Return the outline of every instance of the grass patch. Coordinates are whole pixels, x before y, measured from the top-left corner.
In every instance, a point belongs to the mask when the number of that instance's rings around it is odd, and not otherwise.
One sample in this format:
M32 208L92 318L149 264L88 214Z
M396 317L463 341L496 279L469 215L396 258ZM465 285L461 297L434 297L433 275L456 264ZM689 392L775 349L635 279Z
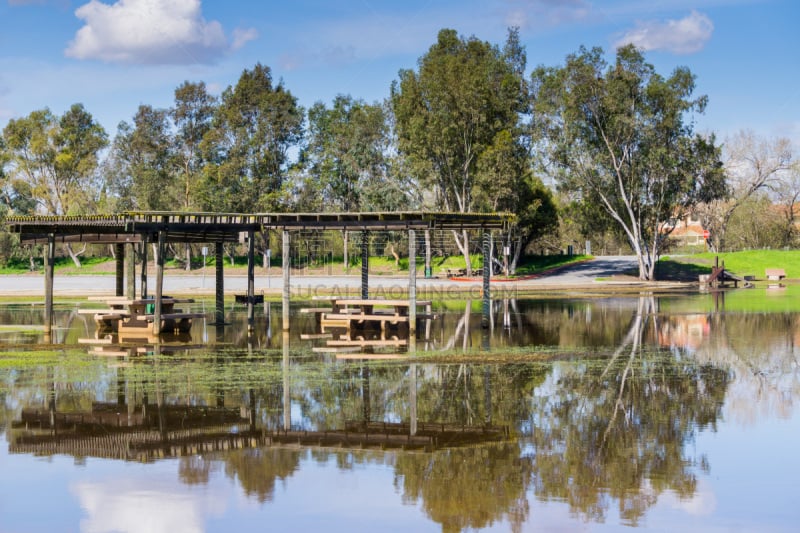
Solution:
M693 265L699 268L706 268L708 273L717 256L721 265L723 261L726 269L740 276L752 275L759 279L764 279L766 268L781 268L785 270L787 278L794 279L800 279L800 250L754 250L748 251L722 253L716 254L707 252L671 258L669 260L679 263Z

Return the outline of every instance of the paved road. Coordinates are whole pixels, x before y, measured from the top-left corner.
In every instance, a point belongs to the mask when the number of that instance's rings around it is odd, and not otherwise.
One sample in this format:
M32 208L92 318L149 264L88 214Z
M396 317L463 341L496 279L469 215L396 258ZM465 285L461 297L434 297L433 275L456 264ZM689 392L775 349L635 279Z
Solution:
M591 261L567 267L542 277L514 282L492 283L497 287L537 289L559 287L576 288L597 285L597 278L607 278L636 268L636 261L634 256L604 256ZM55 275L54 292L61 295L77 295L110 294L116 289L114 275L64 276ZM360 284L360 276L292 276L291 286L303 296L313 296L317 291L321 293L358 288ZM164 293L195 294L214 294L214 275L168 275L164 276ZM43 295L44 275L0 275L0 295ZM376 296L404 296L408 283L408 277L373 276L369 277L371 293ZM479 290L482 281L477 278L473 281L453 281L445 279L417 279L418 289L441 290ZM278 291L283 287L280 271L276 270L272 276L257 275L255 282L256 292L269 292ZM225 275L225 293L245 293L247 281L245 275ZM155 280L151 277L151 291Z
M568 266L544 277L534 280L534 284L583 285L595 283L600 278L607 278L632 271L638 271L638 264L635 256L603 256L590 261Z

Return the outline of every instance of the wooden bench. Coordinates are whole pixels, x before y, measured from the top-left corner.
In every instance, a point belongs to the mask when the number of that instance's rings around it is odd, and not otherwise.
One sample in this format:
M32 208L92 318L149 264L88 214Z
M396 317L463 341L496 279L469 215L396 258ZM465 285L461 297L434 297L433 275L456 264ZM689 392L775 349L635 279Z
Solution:
M769 268L765 270L765 274L767 279L771 281L780 281L786 277L785 270L778 268Z
M81 315L114 314L127 314L120 308L100 308L92 309L88 308L86 309L78 309L77 313Z
M372 347L393 346L403 346L407 345L408 341L404 339L371 339L369 340L329 340L326 342L327 346L337 347L342 346L353 346L364 347L368 346Z
M167 313L161 314L161 320L175 320L177 321L185 319L200 318L204 317L206 315L203 313L190 313L177 312L173 313ZM153 314L147 314L145 315L140 315L136 316L136 320L151 322L155 319Z
M315 313L313 314L322 313L330 313L333 311L332 307L312 307L310 308L301 308L300 311L301 314L308 314Z

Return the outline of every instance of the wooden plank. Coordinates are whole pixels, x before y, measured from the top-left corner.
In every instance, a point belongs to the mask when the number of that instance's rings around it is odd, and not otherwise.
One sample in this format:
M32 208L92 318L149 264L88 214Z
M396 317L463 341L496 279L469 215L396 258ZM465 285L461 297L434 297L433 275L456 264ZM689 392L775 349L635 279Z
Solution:
M346 346L340 347L336 347L324 346L322 347L313 347L312 351L316 353L351 353L358 352L362 349L360 347Z
M206 315L203 313L166 313L161 315L161 320L176 320L196 318L201 318ZM145 315L136 315L135 320L151 322L154 320L154 315L150 314Z
M109 336L106 336L102 338L79 338L78 341L79 344L97 344L101 345L112 344L113 339Z
M310 308L301 308L300 311L301 314L320 313L330 313L334 310L330 307L314 307Z
M92 355L100 356L119 357L123 357L131 355L129 351L117 350L105 350L101 348L94 348L88 352Z
M389 360L404 359L408 358L408 354L355 354L341 353L336 355L336 359L343 360Z
M408 341L404 339L373 339L371 340L330 340L325 343L329 346L362 346L360 347L369 346L403 346L407 345Z
M87 315L92 314L90 315L103 314L128 314L118 308L107 308L103 309L78 309L77 313L81 315Z
M409 307L409 301L402 299L355 299L345 298L334 300L334 304L338 306L348 305L359 306L367 305L368 306L381 306L404 307ZM425 300L417 300L416 303L417 306L431 305L433 301Z
M329 313L322 316L326 320L336 320L350 322L357 322L372 321L379 322L402 323L409 321L409 317L404 315L376 314L369 314L359 313L349 314Z
M333 334L329 333L319 333L317 334L301 334L300 336L301 340L327 339L331 339Z

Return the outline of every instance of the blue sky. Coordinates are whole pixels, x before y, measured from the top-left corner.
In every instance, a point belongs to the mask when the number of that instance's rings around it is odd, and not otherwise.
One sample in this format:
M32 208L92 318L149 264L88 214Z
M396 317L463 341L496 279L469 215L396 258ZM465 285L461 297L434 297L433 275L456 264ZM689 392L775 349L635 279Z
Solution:
M400 68L415 68L417 59L427 51L441 28L452 28L463 34L502 45L509 26L518 26L527 52L529 69L539 64L558 65L581 45L602 47L611 57L616 44L631 41L645 49L647 59L665 76L677 66L688 66L697 77L697 94L709 95L707 113L696 118L699 131L715 131L720 138L746 128L760 135L789 137L800 148L800 2L793 0L338 0L243 1L239 0L0 0L0 128L9 120L47 106L57 114L80 101L113 136L120 120L130 121L140 103L167 108L172 102L174 89L185 80L204 81L217 94L237 80L242 70L260 62L270 67L305 108L320 100L329 104L336 94L348 94L370 102L384 99Z

